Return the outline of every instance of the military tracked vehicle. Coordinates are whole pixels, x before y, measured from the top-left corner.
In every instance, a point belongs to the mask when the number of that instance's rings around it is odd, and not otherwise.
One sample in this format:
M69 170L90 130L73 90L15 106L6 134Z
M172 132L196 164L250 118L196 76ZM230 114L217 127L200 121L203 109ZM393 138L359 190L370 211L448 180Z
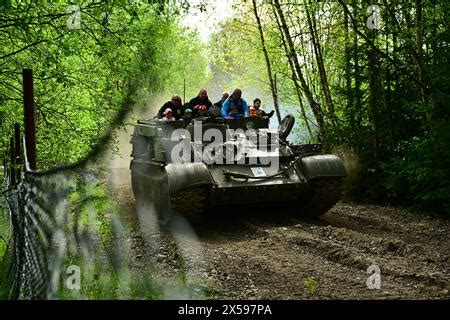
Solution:
M235 119L211 118L195 119L189 126L179 121L166 123L156 119L139 121L135 126L132 141L131 180L137 206L151 207L157 215L160 223L166 224L175 212L188 217L200 215L207 207L224 206L234 206L267 202L294 203L298 208L299 215L312 216L317 217L327 212L341 197L343 179L347 174L342 160L337 156L323 153L321 144L291 144L287 140L296 120L290 115L284 118L277 130L269 129L269 119L254 117Z

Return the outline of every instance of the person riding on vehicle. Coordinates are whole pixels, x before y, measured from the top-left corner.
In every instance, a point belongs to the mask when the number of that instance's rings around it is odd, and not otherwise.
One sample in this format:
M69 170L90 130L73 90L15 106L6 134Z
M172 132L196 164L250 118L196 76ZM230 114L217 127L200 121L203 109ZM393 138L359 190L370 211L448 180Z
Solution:
M172 109L168 108L163 112L164 117L159 120L159 121L164 122L175 122L176 120L176 119L173 115Z
M171 101L166 102L160 109L157 114L157 118L160 119L164 117L164 112L169 108L173 111L173 115L176 119L177 120L181 119L183 106L182 105L182 99L177 95L173 95Z
M201 106L196 107L197 113L197 117L195 118L202 118L207 117L209 116L208 111L208 110L207 106L203 105L199 105Z
M221 111L223 104L229 96L229 93L225 92L222 95L221 99L218 102L214 103L213 107L209 109L209 115L214 118L215 118L221 117Z
M224 92L222 95L221 100L217 101L219 102L214 103L214 106L216 106L220 108L221 109L223 105L223 104L229 97L230 96L228 92Z
M191 124L193 119L193 111L189 108L184 111L184 115L182 119L182 120L186 126Z
M256 98L253 102L253 107L255 111L254 112L254 116L256 116L260 118L265 118L263 117L271 118L274 114L275 111L273 109L271 112L267 113L264 111L260 109L261 105L261 100L258 98Z
M239 89L235 89L230 97L224 102L222 107L221 114L223 118L233 118L235 119L249 116L249 111L248 106L245 100L241 98L243 92Z
M198 117L197 110L194 108L201 105L205 105L208 111L212 106L212 102L209 100L207 92L205 89L201 89L197 97L191 99L187 106L187 108L191 109L194 113L194 117Z

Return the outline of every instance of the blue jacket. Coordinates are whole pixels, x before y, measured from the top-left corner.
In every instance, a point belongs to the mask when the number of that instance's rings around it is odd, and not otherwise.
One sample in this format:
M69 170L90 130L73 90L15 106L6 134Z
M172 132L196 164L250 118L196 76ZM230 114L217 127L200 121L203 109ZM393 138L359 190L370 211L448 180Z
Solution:
M223 118L239 118L241 114L245 117L249 117L249 111L248 106L245 100L242 99L242 98L236 101L231 99L231 97L224 102L221 110L221 114ZM238 109L238 113L236 114L231 113L231 111L236 108Z

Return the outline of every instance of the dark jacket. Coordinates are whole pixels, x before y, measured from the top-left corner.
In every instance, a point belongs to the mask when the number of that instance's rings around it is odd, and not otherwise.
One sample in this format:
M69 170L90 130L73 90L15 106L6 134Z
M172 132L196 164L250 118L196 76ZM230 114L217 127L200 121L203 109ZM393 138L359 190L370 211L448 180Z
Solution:
M168 101L161 107L157 115L157 118L160 119L164 117L163 112L168 108L172 109L173 115L177 120L181 119L183 112L184 109L182 105L177 106L173 104L173 102L172 101ZM180 110L181 114L178 114L178 110Z
M224 101L225 100L221 100L219 101L215 103L214 102L214 106L217 106L221 109L223 105Z
M186 117L188 116L183 116L182 119L185 126L186 124L186 126L190 124L191 124L194 119L192 118Z
M260 116L265 117L272 118L272 115L273 117L275 111L273 109L271 112L267 113L264 111L260 109L260 110L257 111L257 115Z
M201 101L199 97L198 96L194 98L188 103L188 107L193 110L193 116L195 119L198 115L198 110L194 107L201 105L205 105L208 109L209 110L212 106L212 102L208 99L205 101Z

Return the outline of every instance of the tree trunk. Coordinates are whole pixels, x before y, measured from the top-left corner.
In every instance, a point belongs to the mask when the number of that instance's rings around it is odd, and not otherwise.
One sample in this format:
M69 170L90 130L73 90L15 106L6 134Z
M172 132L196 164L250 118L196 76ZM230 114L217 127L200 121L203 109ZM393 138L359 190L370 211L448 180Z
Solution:
M261 23L257 8L256 0L252 0L253 6L253 10L257 23L260 37L261 45L265 59L267 67L268 76L270 85L270 89L272 94L274 105L279 124L281 121L281 116L279 108L279 102L277 90L273 76L271 62L267 50L265 42L264 34Z
M415 21L416 33L416 50L415 55L413 52L413 59L416 65L417 70L418 74L419 80L422 85L420 89L420 99L422 104L426 105L429 101L429 91L428 93L429 81L427 75L424 69L424 63L423 40L423 5L422 0L415 0L416 12L416 17ZM432 115L432 111L426 111L426 117L429 123L431 121Z
M374 161L375 169L378 170L378 159L380 159L379 151L381 150L380 146L379 113L380 113L379 108L380 103L382 100L382 94L380 91L380 74L379 63L378 61L379 57L376 51L372 48L368 48L366 52L367 52L367 58L368 62L367 66L369 94L369 112L370 116L369 118L371 123L373 134L373 147ZM370 36L374 38L377 36L373 30L369 33L373 34Z
M328 109L328 113L332 123L335 129L337 129L337 120L335 114L334 106L330 91L329 86L328 80L324 64L320 43L318 38L316 20L314 13L311 14L306 4L305 8L307 19L309 29L315 55L320 78L320 81L322 89Z
M389 142L390 148L392 151L395 147L394 129L393 125L394 123L393 118L394 120L394 114L393 112L394 106L392 102L391 78L391 71L389 65L385 65L384 76L384 111L388 116L389 121L388 125L389 131ZM389 54L389 38L390 40L389 34L386 34L385 44L386 48L386 54Z
M297 98L299 102L300 109L306 128L311 139L314 139L310 125L305 110L302 98L301 88L300 87L294 65L292 60L289 56L289 50L287 46L284 34L276 11L274 7L272 7L274 16L281 35L282 44L285 51L286 55L292 74L292 79L296 92Z
M362 80L360 64L359 59L359 40L358 33L354 31L353 44L353 53L354 71L354 75L355 85L353 94L354 100L354 111L356 116L355 122L356 120L355 127L358 129L355 133L355 139L359 155L363 149L363 145L362 138L360 133L360 129L362 126L362 122L363 112L361 112L361 108L363 107L362 102L363 95L361 90L362 84Z
M352 137L355 133L355 125L354 104L354 96L352 91L351 58L350 42L349 25L349 20L348 15L346 11L344 11L344 20L345 42L345 83L347 100L345 109L350 123L351 135Z
M315 100L308 85L307 84L302 72L293 41L288 27L286 21L285 17L280 4L278 0L274 0L272 4L274 5L279 17L282 30L279 31L283 32L288 46L289 52L289 57L292 61L298 78L300 80L301 88L307 99L309 103L317 123L319 131L319 141L324 143L325 135L325 125L321 108L319 104Z

